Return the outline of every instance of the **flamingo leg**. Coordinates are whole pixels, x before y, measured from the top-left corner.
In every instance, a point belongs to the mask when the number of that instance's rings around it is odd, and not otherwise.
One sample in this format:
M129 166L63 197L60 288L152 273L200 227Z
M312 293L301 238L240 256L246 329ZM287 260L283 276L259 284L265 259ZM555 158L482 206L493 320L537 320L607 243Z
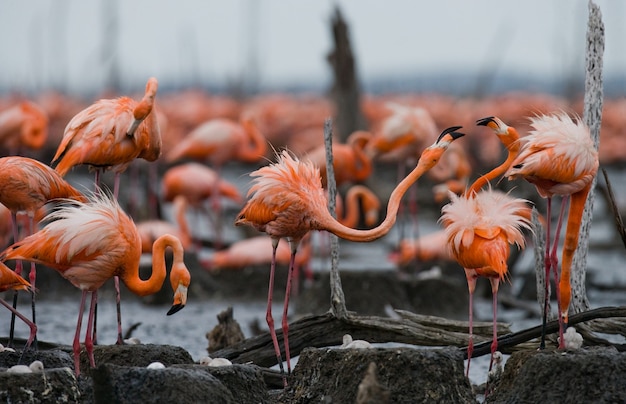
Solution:
M31 292L31 300L32 318L32 322L36 325L35 295L36 285L36 264L32 260L30 264L29 281L32 287ZM30 228L29 231L29 235L34 233L34 217L31 215L29 215L29 224ZM37 349L37 339L35 334L34 339L34 343L33 345L36 351Z
M101 170L97 167L95 171L94 188L94 193L96 196L100 195L101 190L100 186ZM96 301L94 309L93 328L93 343L97 345L97 301ZM82 310L81 308L81 312L82 314Z
M82 324L82 320L83 314L86 298L88 291L84 289L82 292L78 318L77 323L75 335L73 342L73 351L74 359L75 373L77 377L80 375L80 333Z
M217 176L213 184L213 188L210 199L211 201L211 207L215 215L214 225L215 239L214 245L217 250L221 249L222 245L222 229L221 210L222 210L220 198L221 200L219 189L219 178L221 178L221 172L220 167L216 167Z
M119 276L113 276L116 294L116 302L117 324L117 328L118 332L116 344L121 345L123 344L122 330L121 307L121 296L120 283ZM119 193L120 177L120 173L116 173L114 179L114 199L118 200ZM95 325L94 327L94 334L95 332Z
M16 311L17 311L18 291L15 289L13 297L12 306L13 310L12 310L10 326L9 339L7 345L9 347L13 347L14 334ZM15 242L19 241L19 232L16 213L11 212L12 222L13 238ZM17 259L14 270L17 275L21 275L22 271L22 261Z
M567 225L562 255L562 268L558 288L560 292L559 299L559 305L560 337L559 348L564 350L565 346L563 335L568 325L568 314L571 297L571 285L570 283L572 260L578 245L579 234L584 210L588 195L591 189L591 184L580 191L575 193L570 196L569 208Z
M93 344L92 334L93 322L95 310L95 305L97 301L97 290L92 292L90 308L88 319L87 328L85 338L85 347L89 360L91 368L95 368L95 361L93 352L94 342Z
M562 197L562 199L557 225L555 232L555 238L550 255L551 257L551 266L553 273L555 286L555 290L557 302L561 301L559 282L560 276L559 276L557 251L558 247L565 209L567 204L569 200L569 195L567 195ZM563 326L561 317L559 314L559 333L560 341L563 340Z
M272 301L276 260L276 251L280 238L272 238L272 249L273 247L272 259L270 269L270 275L268 293L268 299L266 315L266 319L275 350L277 360L282 374L284 375L284 370L282 358L274 325L274 320L272 316ZM286 386L286 379L284 379L284 383Z
M500 278L490 278L491 288L492 286L493 312L493 338L491 348L491 356L489 368L489 371L491 371L493 366L494 355L496 351L498 346L497 325L497 296L499 285Z
M468 285L469 295L469 339L467 351L467 362L466 377L469 378L469 374L470 364L473 352L473 297L475 289L476 283L476 275L471 270L465 269L466 277Z
M293 274L295 263L295 259L299 242L295 240L290 240L289 242L291 249L291 254L286 287L282 318L282 329L284 342L288 373L289 374L291 373L290 360L290 355L288 337L289 324L288 323L288 308L293 276Z
M2 299L0 299L0 303L8 309L30 327L30 334L25 346L24 349L30 347L32 342L34 341L36 337L37 327L35 323L31 321L23 315L16 310L10 305Z
M551 220L551 211L552 197L547 197L547 211L546 216L547 220L546 227L546 237L545 246L546 246L544 262L545 268L544 284L545 288L543 313L542 324L542 331L540 345L540 349L545 349L546 330L547 320L547 314L549 305L550 293L550 271L551 267L550 250L551 240L550 236Z
M158 166L155 162L149 165L148 172L148 191L149 213L149 218L155 218L159 216L158 207L158 198L157 191L159 182L158 177Z

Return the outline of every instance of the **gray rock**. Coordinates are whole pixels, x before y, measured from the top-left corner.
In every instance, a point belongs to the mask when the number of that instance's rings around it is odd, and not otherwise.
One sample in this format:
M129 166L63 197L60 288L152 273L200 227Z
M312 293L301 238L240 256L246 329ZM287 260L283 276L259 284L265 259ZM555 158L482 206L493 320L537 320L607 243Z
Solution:
M120 366L112 364L104 364L92 370L95 404L120 403L147 403L222 403L226 404L237 403L230 391L214 376L202 369L171 367L163 369L148 369L144 367L138 367Z
M46 369L42 372L18 374L0 371L0 402L9 403L83 403L77 382L73 372L69 367L55 369Z
M352 403L356 402L358 387L372 362L376 363L378 380L380 387L389 391L390 403L431 403L435 402L458 403L474 403L475 399L468 380L464 377L463 354L461 350L455 348L437 349L388 348L362 349L319 349L307 348L301 354L298 362L289 380L289 384L279 401L287 403L308 403L313 402L336 403Z
M486 403L609 403L626 402L626 353L618 352L615 348L596 347L564 352L549 350L516 352L507 360L501 381L487 398Z

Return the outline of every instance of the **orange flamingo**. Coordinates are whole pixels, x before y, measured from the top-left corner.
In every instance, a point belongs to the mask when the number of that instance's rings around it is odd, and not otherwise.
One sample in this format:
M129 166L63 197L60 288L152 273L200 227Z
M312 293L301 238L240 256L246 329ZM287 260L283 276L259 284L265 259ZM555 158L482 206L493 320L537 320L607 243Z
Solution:
M202 164L191 162L172 167L165 172L162 179L162 190L163 198L167 201L172 201L177 195L183 195L189 204L194 208L204 210L208 218L212 220L215 228L216 238L216 244L221 244L221 222L219 219L219 211L214 218L209 210L202 204L209 199L216 201L222 196L227 198L238 204L242 203L243 199L239 190L234 184L220 178L218 173L214 170ZM215 205L214 209L219 209Z
M79 200L85 200L84 196L67 182L54 170L48 166L36 160L30 158L17 156L0 157L0 203L10 210L13 233L13 240L19 240L19 235L17 215L21 213L28 214L29 224L28 234L33 234L35 225L35 215L48 201L59 198L73 198ZM29 279L34 291L36 281L36 269L35 264L31 263ZM34 293L32 293L32 321L36 323ZM22 272L22 262L18 261L14 269L19 276ZM10 346L12 343L14 317L12 316L11 329L9 341ZM14 295L14 307L18 304Z
M75 115L65 128L63 138L52 161L57 163L55 169L63 176L74 166L84 164L96 169L96 186L99 186L99 169L113 170L115 174L114 194L117 199L119 191L119 177L136 158L142 158L148 161L155 161L161 154L161 137L156 115L153 111L159 81L153 77L148 80L143 98L138 102L128 97L122 97L115 99L101 99Z
M0 113L0 141L9 151L12 155L17 154L22 146L33 149L40 149L46 141L48 133L48 117L44 110L38 105L29 101L24 101Z
M473 350L473 295L478 277L487 277L491 284L493 299L493 333L491 369L494 354L497 349L497 293L500 281L507 276L507 260L510 254L510 244L514 243L520 248L524 248L525 240L522 229L530 229L530 222L519 213L527 208L527 201L511 197L507 194L488 189L469 196L460 196L450 193L451 202L443 207L440 221L444 226L450 250L457 262L464 268L469 290L469 335L467 377L469 373L470 362Z
M507 260L510 254L510 244L515 244L522 249L526 243L521 229L530 229L530 212L526 200L514 198L493 189L481 190L493 179L503 174L510 167L520 150L518 142L519 136L516 130L509 127L497 117L489 117L477 120L477 125L491 127L508 150L508 155L503 163L477 179L461 197L450 192L451 202L442 208L442 214L440 221L444 226L450 252L457 262L464 268L469 290L469 335L467 376L468 376L473 348L473 295L478 277L487 277L491 282L493 301L493 339L491 350L490 371L497 346L497 293L500 281L505 278L508 272Z
M464 135L455 131L461 127L452 127L443 131L435 143L423 152L415 169L395 188L390 197L386 216L383 222L375 228L367 230L357 230L344 226L331 216L327 209L327 201L321 183L319 170L309 161L299 161L285 151L278 155L278 162L261 168L250 174L254 179L248 194L249 198L236 220L235 225L249 225L272 237L273 258L280 238L287 238L291 247L291 256L283 311L282 326L288 370L290 373L290 362L287 314L293 268L298 245L301 239L311 230L325 230L347 240L360 242L373 241L387 234L395 222L400 200L410 185L436 164L451 142ZM274 257L271 264L266 318L270 331L280 369L284 372L281 356L271 311L272 295L275 267Z
M267 141L252 119L245 118L238 122L224 118L216 118L208 121L197 127L191 132L165 157L169 163L182 159L187 158L210 163L217 173L220 178L222 166L227 162L235 160L250 163L255 163L262 159L267 151ZM217 230L216 244L221 245L221 222L220 218L221 206L218 194L218 182L215 182L212 197L213 208L217 213L215 226Z
M337 186L350 182L361 182L366 180L372 173L372 162L370 157L363 151L372 136L369 132L361 131L356 131L349 136L345 144L335 144L332 146L333 156L333 163L335 174L335 178ZM325 146L321 145L309 153L303 158L309 160L320 169L321 178L323 187L326 187L326 157Z
M156 239L165 234L171 234L175 236L180 240L183 247L186 250L191 247L191 235L186 218L186 212L187 202L184 196L180 195L174 198L173 207L173 211L176 222L176 226L169 221L159 220L149 220L140 222L136 224L141 239L142 253L148 253L152 252L152 246Z
M361 211L364 217L366 227L372 227L378 222L380 210L380 200L369 188L363 185L354 185L348 189L345 198L345 210L342 204L337 204L337 212L338 221L347 227L355 228L359 223ZM359 201L361 204L361 209L359 209Z
M120 97L116 99L101 99L75 115L66 126L62 140L52 161L57 163L55 169L63 176L74 166L84 164L96 169L95 181L96 191L100 186L100 169L113 170L115 174L113 195L117 198L119 194L120 176L136 158L142 158L148 161L156 161L160 155L162 143L156 113L151 113L154 107L158 84L157 78L152 77L147 80L144 97L138 102L128 97ZM118 343L123 343L121 326L119 278L114 276L118 314Z
M2 263L0 263L0 292L4 292L10 289L17 291L20 290L34 291L30 283L15 272ZM12 312L16 316L18 317L28 325L30 329L30 334L24 348L25 349L29 348L36 337L37 327L33 321L31 321L2 299L0 297L0 303Z
M570 278L572 261L577 246L584 207L599 165L598 153L591 139L588 127L579 119L575 120L562 111L561 113L537 116L530 119L533 130L525 137L521 139L522 143L520 153L505 174L509 179L524 178L535 186L540 196L547 199L547 218L549 223L551 218L551 204L553 196L558 195L563 198L555 233L555 240L550 250L550 241L549 224L546 232L546 286L549 282L549 272L551 267L555 276L559 314L559 348L564 349L563 333L567 327L569 306L571 298ZM562 251L561 274L558 275L558 260L556 254L565 207L569 199L569 208L565 238ZM545 346L546 303L543 320L544 334L541 347Z
M190 275L183 261L184 250L179 240L168 233L156 240L153 246L153 270L151 276L144 281L139 275L139 264L141 253L141 239L132 220L121 208L115 198L100 194L94 194L90 201L67 204L46 216L48 224L41 230L6 249L0 256L2 261L20 259L38 262L56 270L82 292L77 325L73 345L75 372L79 376L80 335L82 320L87 294L91 292L91 303L85 340L85 346L90 362L91 367L95 367L93 352L92 328L98 289L111 277L118 275L131 292L143 296L155 293L160 290L166 276L165 260L164 256L166 247L171 247L173 251L173 262L170 274L170 280L174 295L174 303L168 314L172 314L183 308L187 299L187 291L190 281Z

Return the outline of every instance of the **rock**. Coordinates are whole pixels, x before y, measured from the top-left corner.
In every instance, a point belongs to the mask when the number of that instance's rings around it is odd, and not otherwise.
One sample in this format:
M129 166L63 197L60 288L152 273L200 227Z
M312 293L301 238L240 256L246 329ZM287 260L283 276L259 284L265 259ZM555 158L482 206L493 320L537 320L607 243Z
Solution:
M171 367L163 369L148 369L144 367L119 366L111 363L106 363L92 370L94 389L93 396L96 404L123 403L190 403L211 402L228 404L241 402L235 400L231 392L215 377L205 371L206 367L189 368Z
M328 403L352 403L356 401L358 388L372 362L376 364L380 387L389 391L390 402L404 403L430 403L434 402L461 403L476 402L469 381L464 377L463 354L461 350L454 348L436 349L388 348L364 349L322 349L306 348L302 352L290 378L289 384L278 402L295 403L323 402Z
M190 354L184 349L178 346L166 345L144 344L136 345L99 345L94 347L94 356L96 367L103 364L113 364L121 366L128 366L145 367L154 362L161 362L167 367L174 364L192 364L194 362ZM81 375L88 375L90 370L88 358L84 349L82 349L80 357Z
M269 403L269 396L267 387L265 383L263 375L260 368L254 365L232 364L232 366L227 366L215 367L200 365L178 365L174 366L186 369L193 369L196 371L205 371L220 381L231 393L235 403ZM220 402L214 399L209 402Z
M66 367L72 370L74 369L72 356L67 352L59 349L49 350L42 350L36 351L32 349L28 349L23 353L23 357L21 351L14 352L4 351L0 353L0 368L9 368L15 365L17 365L21 358L21 364L27 365L37 360L41 361L46 369L62 368Z
M41 372L17 374L4 371L0 371L0 402L11 403L82 403L81 395L78 384L73 372L69 367L54 369L45 369Z
M534 402L549 403L585 402L602 403L626 402L626 390L623 385L626 378L626 353L620 352L613 348L595 347L564 352L549 350L516 352L507 360L500 384L494 387L494 392L487 397L486 403L530 403Z

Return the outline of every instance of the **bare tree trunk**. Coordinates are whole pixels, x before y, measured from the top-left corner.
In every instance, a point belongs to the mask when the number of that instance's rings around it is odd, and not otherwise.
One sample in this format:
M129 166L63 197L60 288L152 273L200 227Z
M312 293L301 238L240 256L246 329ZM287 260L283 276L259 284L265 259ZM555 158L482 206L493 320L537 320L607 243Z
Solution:
M333 70L334 76L334 82L330 92L330 97L334 100L335 108L335 116L336 128L340 138L343 142L353 131L366 128L366 124L360 106L360 88L357 76L355 59L351 48L348 31L348 27L338 7L336 7L334 15L331 21L335 49L328 55L327 59Z
M590 129L591 135L597 150L599 142L603 100L603 84L602 75L604 44L604 27L600 10L591 0L589 6L589 12L588 27L586 39L587 43L586 50L586 73L584 103L583 120ZM572 297L570 308L574 313L585 311L590 307L586 292L585 284L588 246L595 192L594 192L597 177L593 180L592 190L589 194L583 215L579 238L579 244L573 259L573 270L571 275Z

